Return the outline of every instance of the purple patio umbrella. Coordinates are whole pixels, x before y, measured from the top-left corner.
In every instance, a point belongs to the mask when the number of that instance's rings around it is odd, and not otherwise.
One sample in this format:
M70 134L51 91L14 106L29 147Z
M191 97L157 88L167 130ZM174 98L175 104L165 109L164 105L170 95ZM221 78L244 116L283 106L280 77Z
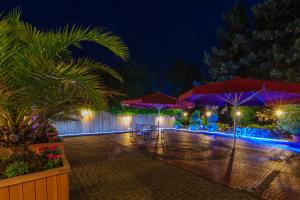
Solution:
M160 126L160 113L162 109L188 109L194 107L193 103L192 103L185 101L181 101L179 102L177 98L163 94L159 92L155 93L154 93L143 96L135 99L125 100L121 103L124 105L132 107L143 108L152 108L157 109L158 113L158 132L159 134Z
M288 104L300 104L300 84L282 82L278 81L258 80L247 78L238 77L233 79L209 84L205 85L198 86L180 96L179 100L183 101L186 100L192 102L197 105L213 105L217 106L232 105L234 109L234 113L236 113L238 106L261 106L265 105ZM236 140L236 133L237 119L236 114L234 114L234 145Z

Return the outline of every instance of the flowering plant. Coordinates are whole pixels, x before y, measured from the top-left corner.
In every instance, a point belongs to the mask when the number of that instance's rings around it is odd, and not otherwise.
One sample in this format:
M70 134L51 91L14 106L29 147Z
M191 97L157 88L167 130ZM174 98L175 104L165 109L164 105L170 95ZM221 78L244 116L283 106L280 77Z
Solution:
M45 169L50 169L62 166L62 153L59 146L57 145L53 145L51 146L43 147L39 148L39 154L40 158L44 160L46 162Z

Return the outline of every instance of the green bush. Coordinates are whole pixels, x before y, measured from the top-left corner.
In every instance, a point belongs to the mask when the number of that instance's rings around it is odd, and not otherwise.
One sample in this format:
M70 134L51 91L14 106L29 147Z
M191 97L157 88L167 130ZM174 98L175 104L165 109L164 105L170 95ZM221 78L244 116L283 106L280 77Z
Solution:
M10 158L8 157L3 156L1 157L0 158L0 163L2 163L8 160Z
M62 166L62 160L60 159L49 159L46 164L44 168L45 169L51 169L56 168Z
M277 122L277 128L280 130L287 132L291 134L300 134L300 106L298 105L288 105L283 108L284 114L281 116L279 118Z
M4 172L4 176L7 178L18 176L28 173L29 173L29 167L28 163L22 162L15 162L7 166Z
M193 124L201 124L201 112L199 110L195 110L191 115L190 123Z
M218 127L220 131L224 131L224 132L230 129L231 127L229 124L217 123Z
M181 121L177 120L176 119L173 125L173 127L177 128L181 128L182 126L182 125Z
M238 108L238 112L239 110L241 113L241 115L239 121L239 126L247 126L252 124L255 123L256 113L256 112L258 109L256 107L242 106ZM231 111L231 115L233 118L233 108Z
M110 107L108 111L113 114L116 115L122 114L123 115L134 115L138 114L149 115L157 115L158 112L157 109L136 108L132 107L122 106L117 106L113 107ZM174 116L179 115L177 114L181 115L182 111L177 109L162 109L161 111L161 115Z
M273 131L277 129L276 124L269 124L263 125L255 124L251 124L246 127L251 128L267 129Z

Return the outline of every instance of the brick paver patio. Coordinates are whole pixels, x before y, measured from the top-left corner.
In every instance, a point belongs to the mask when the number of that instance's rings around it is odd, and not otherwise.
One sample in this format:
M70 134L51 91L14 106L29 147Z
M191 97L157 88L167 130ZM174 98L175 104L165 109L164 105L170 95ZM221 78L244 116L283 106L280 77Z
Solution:
M112 136L113 140L125 146L178 167L185 169L215 182L234 188L250 192L265 199L276 200L280 200L285 199L289 200L300 199L300 154L286 149L279 148L281 145L272 145L261 141L237 140L236 150L232 151L232 138L216 136L210 136L203 134L190 133L174 131L166 131L164 140L152 140L144 141L143 136L135 136L131 139L128 134L120 134Z
M139 200L148 199L166 199L170 200L179 199L226 199L231 200L235 199L242 200L258 199L255 195L247 192L229 188L221 185L197 175L196 174L159 160L147 155L123 146L112 140L116 136L112 135L104 136L92 136L65 138L66 153L69 161L72 167L72 172L70 178L70 196L72 200L95 199L135 199Z

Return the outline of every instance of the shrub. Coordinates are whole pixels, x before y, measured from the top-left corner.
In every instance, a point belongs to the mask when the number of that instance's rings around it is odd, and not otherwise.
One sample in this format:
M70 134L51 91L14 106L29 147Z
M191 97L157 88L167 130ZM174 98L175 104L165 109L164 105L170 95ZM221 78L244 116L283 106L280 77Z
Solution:
M250 128L254 128L263 129L267 129L273 131L275 131L277 129L276 124L269 124L263 125L255 124L251 124L246 127Z
M210 131L216 131L218 128L217 124L218 118L218 117L217 113L213 113L210 117L208 117L207 129Z
M246 106L242 106L238 108L238 112L239 110L241 113L241 115L239 119L239 126L247 126L251 124L255 123L256 115L256 113L258 109L259 108ZM231 112L232 119L233 117L234 112L233 114L234 109L232 109Z
M300 106L298 105L289 105L284 107L284 115L279 117L279 118L277 122L277 128L280 130L285 131L291 134L300 134Z
M0 157L0 164L8 160L9 158L5 156L1 156L3 157Z
M231 126L229 124L217 123L217 125L219 128L219 130L225 132L231 128Z
M114 107L110 107L108 111L113 114L116 115L135 115L139 114L146 115L157 115L157 109L137 108L133 107L121 106L116 106ZM181 115L182 113L182 111L177 109L162 109L160 114L163 115L172 116Z
M29 173L30 169L28 163L24 162L15 162L7 166L4 172L4 176L7 178L23 175L27 173Z
M173 127L177 128L181 128L182 127L182 123L178 120L176 120L173 125Z
M201 117L201 112L197 110L196 110L192 113L191 118L191 123L194 124L201 124L201 120L200 115Z

